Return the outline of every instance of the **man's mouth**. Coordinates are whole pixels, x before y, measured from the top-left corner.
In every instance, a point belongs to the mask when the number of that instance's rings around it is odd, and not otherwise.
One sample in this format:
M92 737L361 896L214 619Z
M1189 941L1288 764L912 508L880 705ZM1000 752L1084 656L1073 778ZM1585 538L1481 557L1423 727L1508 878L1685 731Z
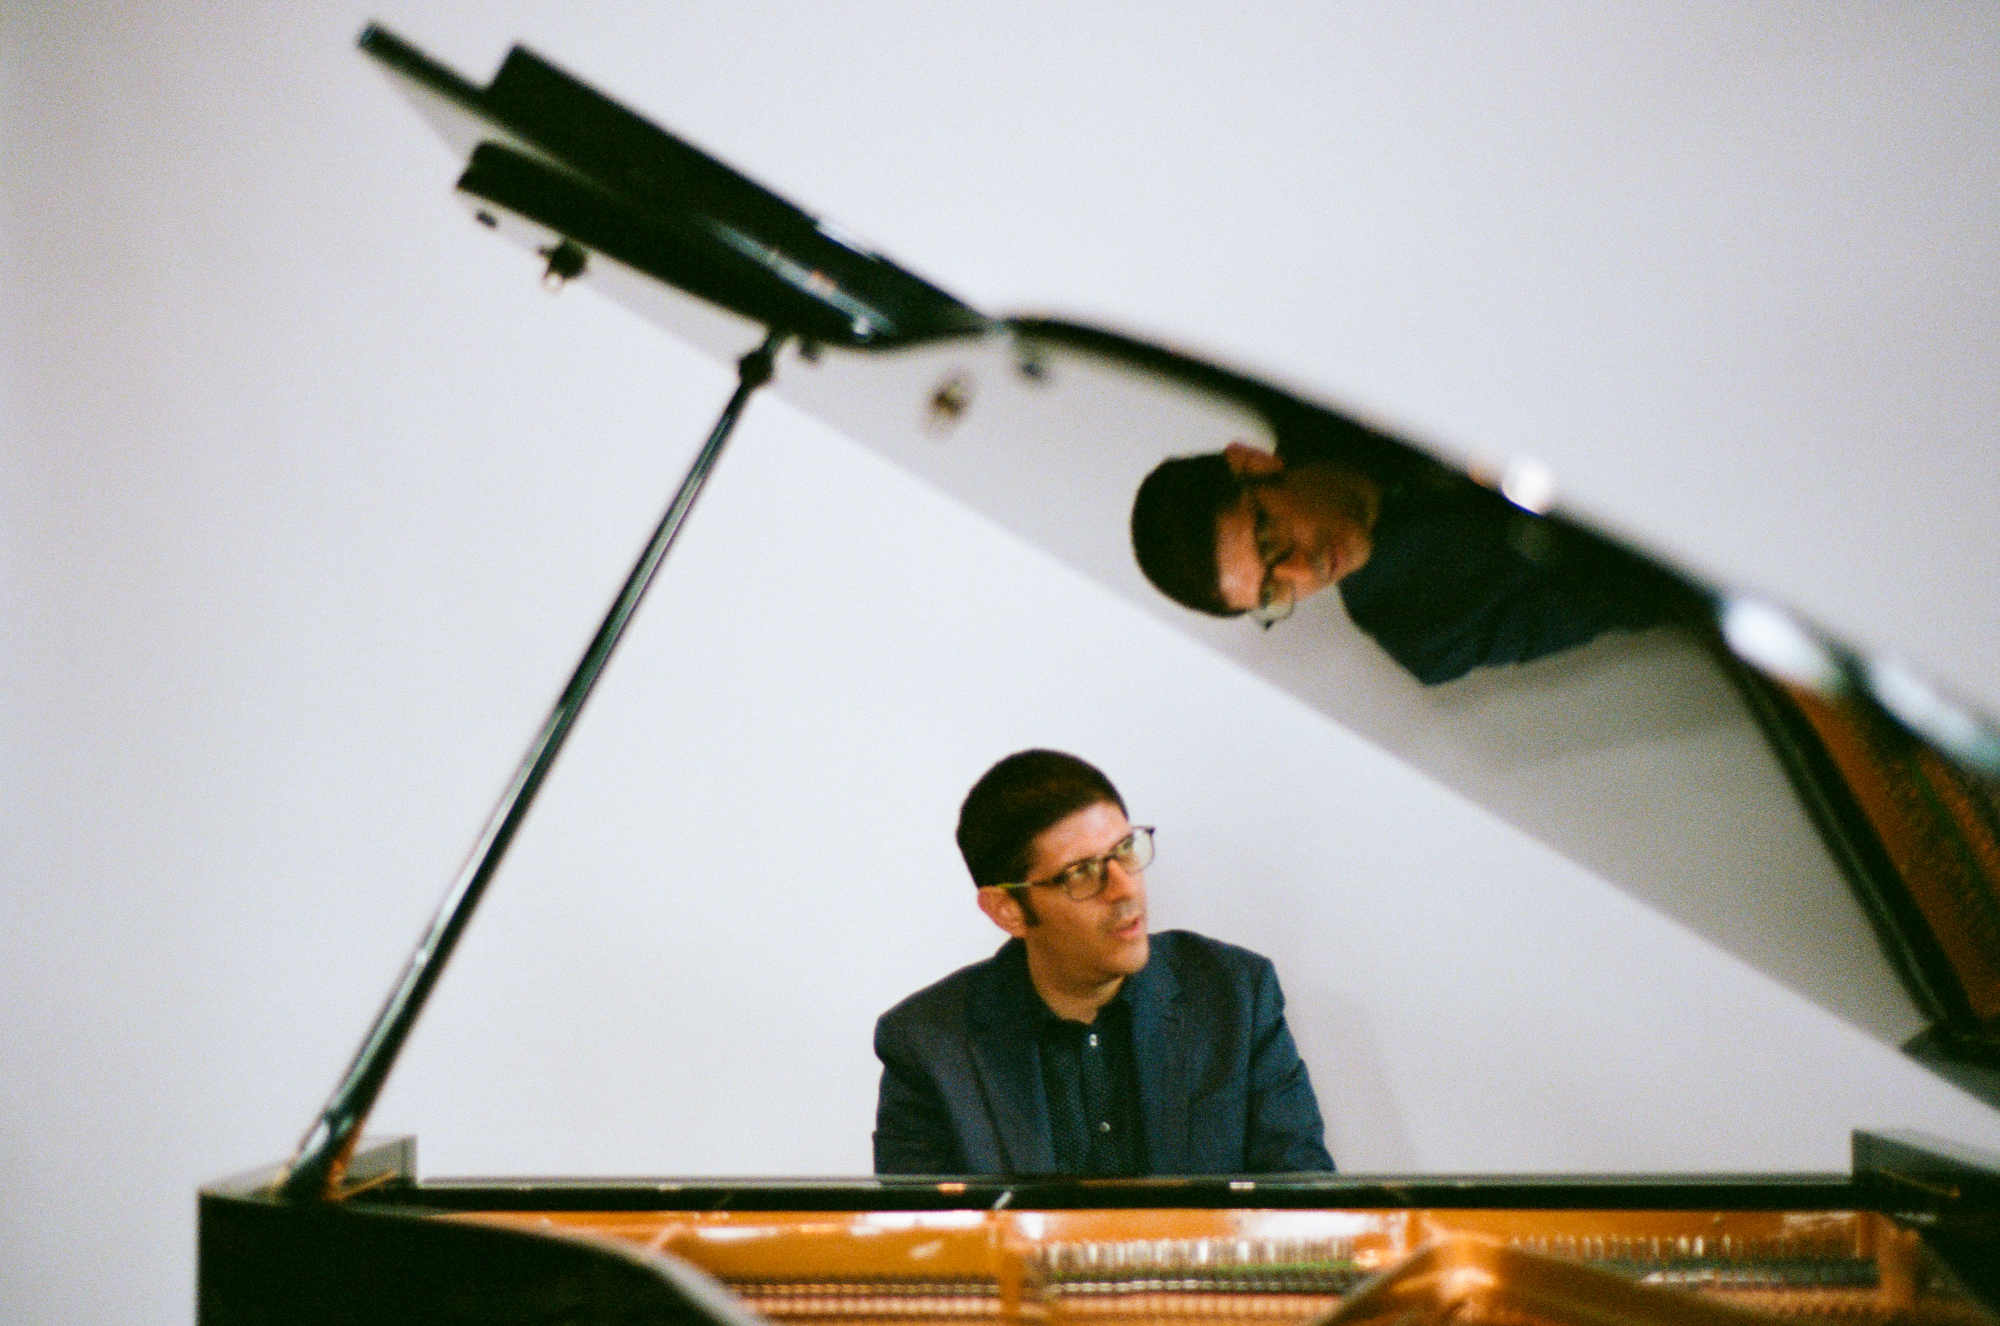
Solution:
M1114 919L1107 930L1114 938L1129 939L1143 932L1146 918L1144 911L1136 911L1122 917Z

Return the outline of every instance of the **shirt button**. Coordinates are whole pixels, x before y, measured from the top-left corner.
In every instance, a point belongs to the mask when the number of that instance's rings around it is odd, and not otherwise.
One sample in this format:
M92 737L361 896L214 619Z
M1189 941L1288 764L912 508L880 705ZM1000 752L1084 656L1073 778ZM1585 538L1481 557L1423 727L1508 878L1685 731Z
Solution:
M1101 1120L1098 1125L1100 1133L1108 1134L1112 1129L1112 1124L1107 1120Z
M1099 1042L1098 1034L1092 1032L1088 1037L1087 1042L1090 1047L1094 1048L1098 1046Z

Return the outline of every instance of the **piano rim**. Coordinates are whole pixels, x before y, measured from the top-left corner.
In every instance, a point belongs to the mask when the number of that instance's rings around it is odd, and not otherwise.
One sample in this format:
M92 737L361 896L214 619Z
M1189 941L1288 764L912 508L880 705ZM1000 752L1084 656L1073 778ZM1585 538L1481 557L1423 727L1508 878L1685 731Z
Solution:
M1185 1207L1410 1209L1428 1207L1586 1209L1596 1207L1769 1210L1791 1207L1857 1209L1934 1216L1940 1204L2000 1211L2000 1172L1973 1170L1974 1184L1927 1184L1900 1190L1884 1180L1880 1157L1910 1152L1949 1162L1922 1148L1934 1144L1886 1134L1856 1133L1856 1172L1763 1172L1387 1175L1190 1176L1095 1180L991 1176L753 1176L625 1177L494 1176L418 1178L415 1137L370 1138L356 1151L341 1204L445 1213L496 1209L571 1211L689 1210L918 1211ZM273 1193L284 1166L273 1165L205 1185L199 1195L205 1200L287 1202Z

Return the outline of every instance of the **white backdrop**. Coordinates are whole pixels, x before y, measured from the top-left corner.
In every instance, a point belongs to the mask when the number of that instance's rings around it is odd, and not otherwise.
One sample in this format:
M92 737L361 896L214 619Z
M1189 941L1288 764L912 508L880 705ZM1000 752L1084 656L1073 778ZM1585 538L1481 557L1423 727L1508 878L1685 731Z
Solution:
M293 6L223 21L201 6L12 5L0 13L0 257L0 594L5 594L0 1087L0 1317L22 1321L188 1319L196 1184L283 1157L326 1092L730 384L727 374L598 299L544 296L518 253L479 234L448 196L455 163L350 46L372 16L479 78L521 39L985 309L1058 311L1212 350L1470 453L1542 456L1578 507L1693 565L1775 593L2000 710L1995 560L1996 113L1994 14L1861 5L1678 6L1672 19L1605 18L1593 7L1264 6L732 4ZM551 784L377 1114L377 1130L419 1132L427 1172L853 1173L866 1169L875 1013L998 939L973 910L948 834L964 786L1006 750L1054 743L1098 760L1161 833L1154 916L1242 941L1277 959L1343 1166L1353 1170L1843 1168L1853 1126L1917 1126L1993 1147L1997 1117L1709 944L776 401L758 402Z

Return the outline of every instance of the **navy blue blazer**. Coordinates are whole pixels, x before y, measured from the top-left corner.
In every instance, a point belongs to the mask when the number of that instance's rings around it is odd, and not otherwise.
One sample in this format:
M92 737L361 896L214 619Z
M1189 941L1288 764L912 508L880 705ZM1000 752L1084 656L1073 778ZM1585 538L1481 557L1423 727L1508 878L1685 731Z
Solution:
M1140 1118L1150 1172L1157 1174L1332 1172L1313 1087L1283 1016L1283 997L1272 963L1255 953L1183 930L1152 934L1149 961L1122 989L1130 1007ZM1024 945L1013 938L987 960L964 968L904 1000L877 1020L873 1047L883 1066L874 1139L875 1170L885 1174L1049 1174L1055 1167L1032 1004L1017 993L1028 984Z

